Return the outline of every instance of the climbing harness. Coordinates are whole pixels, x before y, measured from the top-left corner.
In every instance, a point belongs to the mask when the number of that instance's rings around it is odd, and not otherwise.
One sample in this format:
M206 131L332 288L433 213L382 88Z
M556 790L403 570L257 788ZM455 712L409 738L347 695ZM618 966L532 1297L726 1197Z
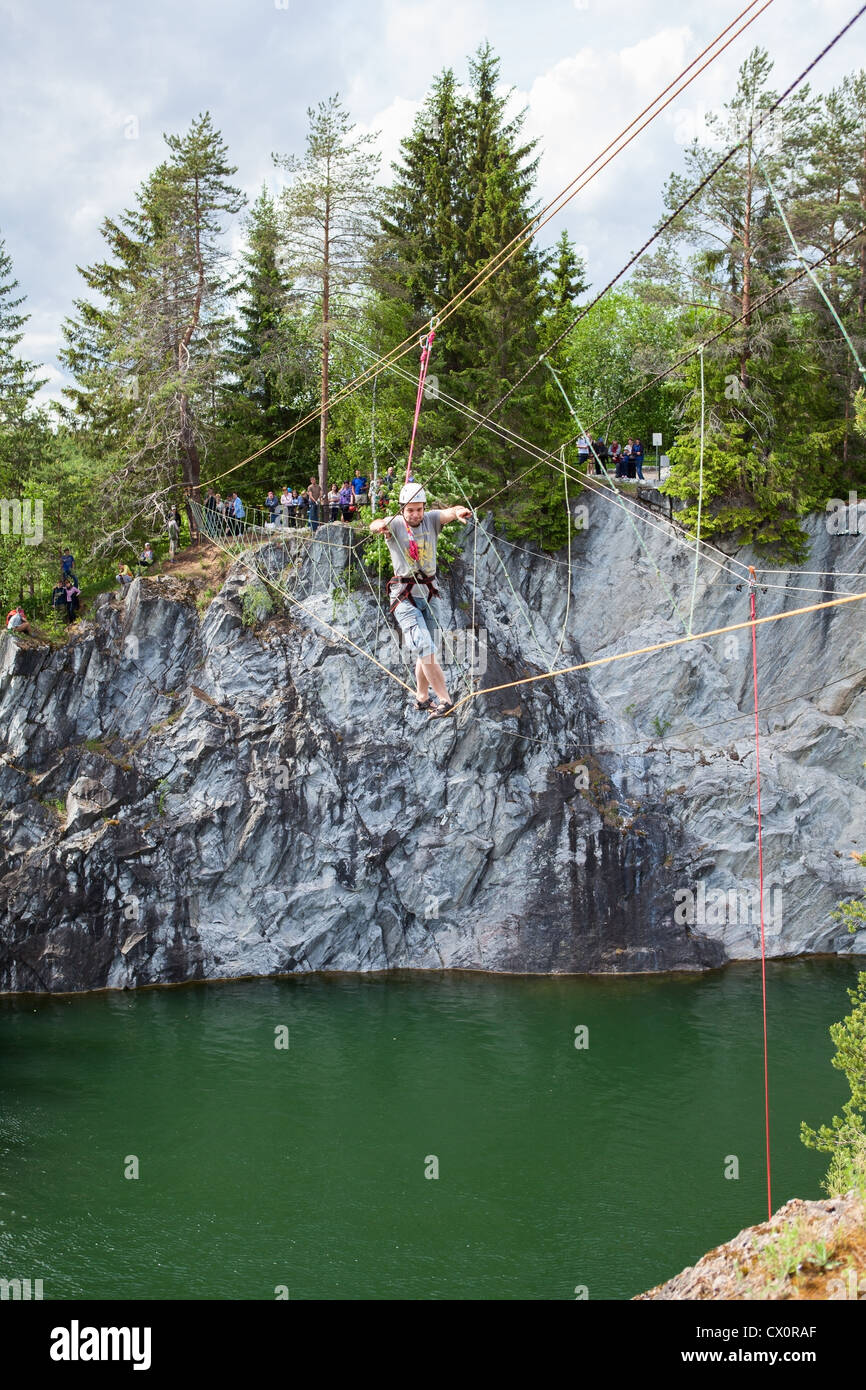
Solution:
M436 575L430 576L420 573L408 576L393 576L387 583L386 587L389 591L389 600L393 599L390 592L392 586L402 586L390 604L390 612L392 616L400 602L407 601L418 608L411 591L416 584L426 586L428 598L441 596L435 585Z

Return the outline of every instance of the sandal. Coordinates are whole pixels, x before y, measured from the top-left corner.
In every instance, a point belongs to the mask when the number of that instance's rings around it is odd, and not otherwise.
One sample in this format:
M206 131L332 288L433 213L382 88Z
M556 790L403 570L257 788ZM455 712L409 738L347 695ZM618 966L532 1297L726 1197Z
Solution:
M415 700L414 707L418 712L428 711L435 707L435 704L438 703L435 696L432 696L423 701Z
M429 718L437 718L446 717L452 713L454 709L454 705L449 702L439 704L439 707L430 711Z

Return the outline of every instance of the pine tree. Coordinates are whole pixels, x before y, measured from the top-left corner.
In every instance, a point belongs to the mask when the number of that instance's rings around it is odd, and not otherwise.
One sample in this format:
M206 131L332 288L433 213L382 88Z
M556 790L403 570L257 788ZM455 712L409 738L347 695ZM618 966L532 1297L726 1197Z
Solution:
M375 181L380 157L372 150L376 134L353 136L355 127L336 94L307 113L310 122L304 158L273 156L275 163L289 174L293 181L280 197L282 240L281 266L293 281L296 293L305 294L310 318L315 314L321 339L319 484L326 493L328 485L328 441L329 411L324 407L330 395L331 337L336 327L357 313L362 287L368 282L380 197Z
M232 378L223 388L220 415L223 439L214 447L214 471L230 463L232 456L253 454L284 433L316 407L317 356L310 342L309 325L302 319L303 309L293 297L291 284L280 264L281 239L277 209L267 189L263 188L247 219L247 242L241 258L242 271L232 291L238 302L238 323L230 341L227 363ZM244 485L253 491L278 485L306 486L318 441L318 425L312 423L244 469Z
M790 243L779 208L795 210L818 152L817 106L806 86L771 113L777 95L769 87L772 65L765 51L756 48L740 69L737 87L723 117L709 119L719 148L694 144L686 153L687 174L670 178L665 201L672 210L708 173L723 149L742 140L739 150L675 220L652 263L636 280L646 298L681 305L682 348L703 340L734 318L742 320L708 347L704 355L705 459L713 457L705 476L703 527L706 534L719 533L774 546L784 558L802 559L808 548L798 518L832 492L845 425L833 396L833 383L813 349L820 330L807 281L761 305L757 301L803 267ZM693 520L697 498L701 400L699 364L694 358L671 380L683 391L681 429L670 455L674 469L666 490L690 504L682 519ZM800 206L797 225L809 224Z
M0 238L0 498L3 504L0 531L0 607L31 601L36 596L41 576L54 566L45 535L56 488L52 462L55 451L54 440L45 411L37 409L34 398L46 379L35 376L38 368L18 353L29 315L21 310L26 298L14 292L20 287L13 274L12 258Z
M766 310L754 310L755 300L782 281L788 259L784 231L774 207L767 179L782 199L790 198L797 168L809 146L809 129L815 108L807 87L800 88L779 112L769 113L778 96L768 85L773 65L766 51L756 47L740 68L735 93L722 114L706 118L716 145L693 143L685 154L686 174L672 176L665 189L665 204L671 211L705 178L723 150L741 140L742 147L677 218L661 245L686 244L692 251L688 269L693 299L730 317L742 317L742 323L722 339L712 355L731 364L740 380L732 399L745 402L755 397L759 409L769 403L761 400L760 372L754 369L776 338L774 318L786 314L785 306L773 301Z
M812 134L810 159L802 172L796 198L788 209L790 224L801 250L814 248L828 263L820 273L821 285L857 348L861 361L866 360L866 239L860 237L842 251L835 249L846 236L866 225L866 73L845 77L839 87L824 96ZM829 308L810 282L803 286L802 299L811 316L813 352L832 379L836 410L844 421L838 489L844 491L861 483L866 459L855 421L855 396L865 382Z

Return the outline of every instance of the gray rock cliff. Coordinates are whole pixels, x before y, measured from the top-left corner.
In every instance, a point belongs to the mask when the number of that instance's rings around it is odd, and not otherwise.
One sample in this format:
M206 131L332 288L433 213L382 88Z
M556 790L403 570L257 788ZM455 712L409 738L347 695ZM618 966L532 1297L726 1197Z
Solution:
M348 529L331 526L246 551L233 565L220 592L200 614L195 583L167 577L136 579L124 602L106 594L65 645L56 649L4 634L0 644L0 989L60 991L311 970L468 969L533 972L698 970L759 954L751 636L746 630L480 696L447 720L426 721L402 687L312 615L316 615L413 684L368 581L348 582ZM863 606L855 603L758 628L766 937L770 955L866 948L829 917L837 902L861 891L864 872L850 854L866 847L866 647ZM693 555L656 514L632 525L621 508L593 496L586 526L572 541L572 563L514 547L484 527L461 533L462 553L442 588L447 624L465 639L474 614L483 687L681 637L692 601ZM742 568L713 552L699 563L693 631L722 627L749 618ZM758 594L759 614L770 614L866 587L860 579L792 573ZM812 569L866 573L866 537L829 535L820 516L811 522ZM465 694L471 676L460 660L449 665L452 691Z

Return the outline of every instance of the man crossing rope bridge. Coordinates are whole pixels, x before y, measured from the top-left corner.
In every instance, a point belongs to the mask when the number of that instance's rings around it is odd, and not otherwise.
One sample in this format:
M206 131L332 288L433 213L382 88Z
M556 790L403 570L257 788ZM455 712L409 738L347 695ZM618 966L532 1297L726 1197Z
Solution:
M375 520L369 525L372 533L384 533L395 574L388 582L391 610L403 634L407 646L416 653L416 710L429 712L429 717L445 717L453 711L444 674L435 654L435 634L441 631L437 590L435 586L437 541L443 526L459 520L464 525L473 512L465 506L426 510L426 494L418 483L406 483L399 494L400 515Z

